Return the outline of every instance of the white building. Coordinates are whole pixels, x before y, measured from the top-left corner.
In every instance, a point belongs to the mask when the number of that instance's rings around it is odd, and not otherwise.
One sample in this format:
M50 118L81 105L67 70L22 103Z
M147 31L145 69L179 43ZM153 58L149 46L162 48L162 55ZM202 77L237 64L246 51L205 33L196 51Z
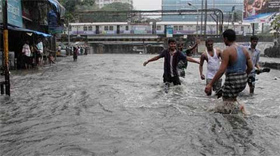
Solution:
M131 5L132 7L133 5L133 0L97 0L95 1L99 8L101 8L108 4L110 4L116 2L127 3Z

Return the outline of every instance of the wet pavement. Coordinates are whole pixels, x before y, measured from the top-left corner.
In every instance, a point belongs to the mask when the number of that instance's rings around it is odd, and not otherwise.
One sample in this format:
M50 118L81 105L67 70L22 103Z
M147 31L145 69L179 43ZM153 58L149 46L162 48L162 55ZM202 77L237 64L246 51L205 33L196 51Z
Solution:
M182 86L171 86L169 94L164 93L164 86L162 82L163 66L163 59L150 63L146 67L142 66L143 62L155 55L109 54L95 54L86 56L80 56L77 62L73 62L71 57L67 57L54 65L37 70L16 72L11 74L11 97L0 96L0 156L27 155L42 156L46 155L99 156L155 156L162 155L166 156L231 155L246 155L250 156L269 155L280 155L280 127L279 123L280 115L280 99L279 95L280 77L280 71L272 69L270 73L263 73L257 76L256 92L255 96L250 96L247 87L238 100L245 105L250 114L247 118L236 115L224 115L206 111L222 101L213 96L207 97L204 93L205 82L200 79L197 64L189 64L186 74L186 78L182 78Z

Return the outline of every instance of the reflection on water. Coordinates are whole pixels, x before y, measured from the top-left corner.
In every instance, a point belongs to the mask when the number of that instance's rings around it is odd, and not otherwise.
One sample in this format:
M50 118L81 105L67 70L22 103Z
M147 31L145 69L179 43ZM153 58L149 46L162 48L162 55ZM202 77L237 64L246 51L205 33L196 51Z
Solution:
M203 93L205 82L200 80L198 73L198 66L194 64L189 64L188 70L181 86L171 86L168 93L164 93L164 86L162 82L163 60L151 63L145 68L141 64L152 55L100 55L79 56L78 62L72 62L72 58L66 58L53 66L34 71L21 71L12 74L12 98L0 96L0 116L1 120L0 127L0 155L6 156L15 155L32 155L36 156L45 155L107 155L133 155L137 156L147 155L151 156L166 155L175 156L188 155L192 156L203 155L280 155L279 145L280 141L279 115L280 109L279 87L280 81L274 79L280 72L276 71L259 75L256 87L256 95L249 97L248 88L241 94L240 101L244 103L250 114L247 118L236 115L224 115L206 111L220 101L213 96L208 97Z

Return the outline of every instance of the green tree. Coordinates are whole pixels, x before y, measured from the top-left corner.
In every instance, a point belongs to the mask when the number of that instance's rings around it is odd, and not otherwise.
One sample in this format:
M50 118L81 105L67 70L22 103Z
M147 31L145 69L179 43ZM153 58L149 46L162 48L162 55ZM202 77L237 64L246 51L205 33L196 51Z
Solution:
M77 12L81 9L82 11L82 9L91 8L95 6L95 0L57 0L65 7L66 11L65 14L65 18L69 20L70 22L75 20L77 16Z
M128 11L132 10L132 6L129 4L127 3L116 2L109 4L104 6L104 7L99 10L103 11Z
M121 11L130 11L132 10L132 6L130 4L126 3L115 2L107 5L106 5L102 8L94 12L89 13L87 14L83 14L81 17L81 22L123 22L127 21L128 15L130 13L120 12Z
M271 24L272 29L278 31L276 32L280 32L280 15L279 15L275 17Z

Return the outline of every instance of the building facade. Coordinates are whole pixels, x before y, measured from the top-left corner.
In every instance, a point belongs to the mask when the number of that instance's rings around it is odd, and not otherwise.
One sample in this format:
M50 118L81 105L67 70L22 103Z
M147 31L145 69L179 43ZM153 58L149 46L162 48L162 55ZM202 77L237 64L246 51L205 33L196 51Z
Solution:
M243 1L245 0L162 0L162 10L194 10L205 9L205 1L207 4L207 9L211 9L214 8L219 9L223 11L224 17L224 21L226 22L230 22L234 21L237 22L242 21L243 5ZM171 16L167 15L162 17L163 21L196 21L197 19L197 14L193 14L191 15ZM204 14L199 13L198 17L200 22L202 17L203 19ZM207 16L207 21L213 21L213 19L209 16Z
M97 0L95 1L99 8L101 8L108 4L110 4L116 2L127 3L131 5L132 7L133 5L133 0Z

